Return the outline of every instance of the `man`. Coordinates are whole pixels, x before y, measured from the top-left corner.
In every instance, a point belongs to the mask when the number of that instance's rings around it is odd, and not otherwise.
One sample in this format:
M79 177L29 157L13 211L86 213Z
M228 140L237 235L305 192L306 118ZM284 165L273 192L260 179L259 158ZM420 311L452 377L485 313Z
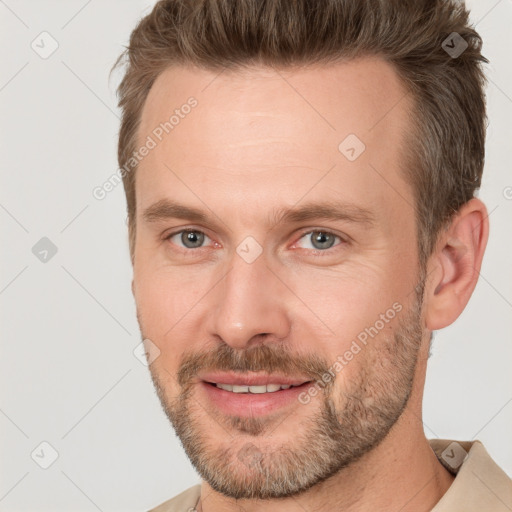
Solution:
M119 140L119 160L127 196L130 248L134 271L132 287L153 381L162 404L186 452L204 481L154 509L158 511L430 511L502 511L512 508L512 483L478 441L426 440L422 424L422 397L432 332L454 323L465 307L475 287L488 236L488 217L485 205L474 196L482 177L485 135L484 81L480 36L469 26L466 8L456 1L284 0L163 0L136 26L127 49L128 67L119 88L122 121Z

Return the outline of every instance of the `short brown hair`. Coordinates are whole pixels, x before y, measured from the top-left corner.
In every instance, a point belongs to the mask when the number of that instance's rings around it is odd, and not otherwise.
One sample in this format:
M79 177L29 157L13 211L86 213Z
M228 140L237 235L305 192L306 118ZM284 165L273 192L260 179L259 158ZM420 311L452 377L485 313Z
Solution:
M129 45L116 62L113 69L126 59L127 69L118 88L119 106L122 110L118 149L119 168L124 168L136 149L138 130L142 110L149 91L159 74L173 64L191 64L213 71L226 68L236 70L256 65L286 68L295 65L321 64L368 55L378 56L391 63L408 91L412 94L414 106L401 168L414 193L417 223L419 262L423 269L434 248L438 235L464 203L470 200L480 186L484 161L486 120L483 63L488 61L481 53L482 39L468 23L469 14L461 0L160 0L132 32ZM133 263L135 240L135 169L122 175L127 201L130 252ZM448 54L448 49L455 46L454 40L468 47L459 55Z

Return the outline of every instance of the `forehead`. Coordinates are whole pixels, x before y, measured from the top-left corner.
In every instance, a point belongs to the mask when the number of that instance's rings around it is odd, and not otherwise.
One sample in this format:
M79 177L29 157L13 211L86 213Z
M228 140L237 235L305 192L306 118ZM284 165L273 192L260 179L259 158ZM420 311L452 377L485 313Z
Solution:
M177 66L167 69L155 81L143 108L138 136L140 147L151 136L157 144L140 163L136 180L137 204L143 207L169 194L171 181L175 192L185 181L193 191L214 192L219 198L223 193L233 201L252 198L260 204L281 202L295 203L308 187L317 182L310 195L331 193L330 200L340 193L347 200L373 204L384 212L412 194L399 172L405 135L409 128L412 100L391 65L375 56L327 65L277 69L258 67L237 71L210 71L193 67ZM355 160L347 159L355 153L360 155ZM185 107L193 98L194 108ZM290 191L290 197L283 196L284 191Z

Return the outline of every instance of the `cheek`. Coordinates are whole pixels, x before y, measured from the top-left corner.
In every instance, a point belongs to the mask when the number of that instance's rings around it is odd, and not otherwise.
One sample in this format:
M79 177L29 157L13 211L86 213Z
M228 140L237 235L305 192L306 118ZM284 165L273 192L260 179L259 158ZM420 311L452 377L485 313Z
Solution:
M345 267L343 271L312 271L306 279L304 274L295 276L293 290L302 302L298 306L296 321L305 339L316 340L318 349L322 351L329 366L341 363L332 370L339 375L341 380L354 377L365 364L369 355L370 347L378 349L379 343L393 336L401 316L405 310L409 288L389 274L390 263L382 265L359 265L355 268ZM312 350L311 343L304 348Z
M156 367L164 366L171 373L175 372L184 353L192 349L197 342L202 339L205 315L204 310L206 306L208 289L213 284L206 273L183 268L160 267L150 269L149 266L137 265L134 268L135 297L138 317L143 335L155 343L161 351L161 356Z
M147 267L143 268L139 266L134 268L135 296L138 310L147 327L159 333L160 336L168 330L182 317L189 311L201 296L200 283L198 276L191 276L189 271L176 268L167 268L163 267L151 270Z
M158 348L160 352L158 356L151 365L150 369L154 377L159 381L167 396L171 397L177 394L178 387L175 377L180 361L180 356L186 348L186 341L179 337L179 307L177 294L172 292L168 285L161 279L156 279L152 276L134 273L135 287L135 298L137 309L137 315L143 337L152 341Z
M178 358L186 347L186 342L183 338L180 320L186 314L185 305L189 303L185 289L174 279L170 273L150 272L135 266L134 271L134 294L137 310L137 315L142 335L156 344L160 351L160 356L153 366L157 369L162 365L172 374L178 365ZM164 370L160 368L157 372L165 378Z
M392 304L389 285L382 280L386 272L380 268L365 268L360 265L351 267L347 266L339 270L328 270L310 269L309 274L299 274L289 280L296 295L309 310L331 330L331 334L339 338L344 339L358 327L364 327L370 320L375 321L374 317Z

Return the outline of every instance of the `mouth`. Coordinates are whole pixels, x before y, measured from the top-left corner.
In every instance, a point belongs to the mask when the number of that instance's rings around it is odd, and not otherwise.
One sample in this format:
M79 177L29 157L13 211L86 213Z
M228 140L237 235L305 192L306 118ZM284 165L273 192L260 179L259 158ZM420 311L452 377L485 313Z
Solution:
M307 390L312 385L313 381L306 378L291 378L286 376L225 373L202 376L199 386L208 405L214 407L216 412L220 412L226 415L247 416L259 416L268 414L272 412L280 412L286 409L300 405L299 395Z
M274 383L263 385L255 385L231 384L208 382L206 383L216 387L229 392L236 393L249 393L254 394L273 393L277 392L281 390L285 390L289 389L293 387L299 387L309 382L296 385L292 385L288 384L282 385Z
M262 392L263 386L268 387L268 392L272 392L277 391L281 388L287 389L290 387L297 387L307 382L311 382L311 378L304 376L290 376L279 374L272 374L257 372L240 373L231 371L227 372L216 371L205 373L198 375L199 379L211 384L221 386L225 389L236 392ZM244 388L252 388L256 391L250 391ZM230 386L236 389L226 389ZM255 388L261 388L260 390Z

